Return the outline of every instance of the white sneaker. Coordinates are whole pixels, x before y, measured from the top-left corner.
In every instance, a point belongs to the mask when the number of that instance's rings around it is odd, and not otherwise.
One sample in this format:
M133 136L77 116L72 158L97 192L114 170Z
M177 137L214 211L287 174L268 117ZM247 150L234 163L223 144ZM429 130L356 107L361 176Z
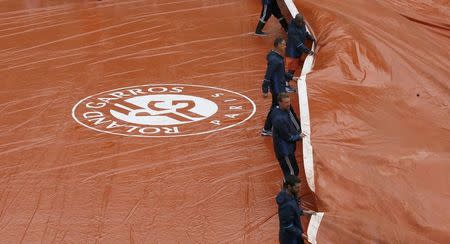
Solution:
M261 136L272 136L272 131L268 130L266 130L263 128L261 132Z

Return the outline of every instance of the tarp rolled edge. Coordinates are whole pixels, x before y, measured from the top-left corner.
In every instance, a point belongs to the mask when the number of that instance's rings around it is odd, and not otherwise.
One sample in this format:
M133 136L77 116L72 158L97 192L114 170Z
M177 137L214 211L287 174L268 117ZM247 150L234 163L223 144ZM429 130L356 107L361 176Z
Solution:
M314 62L314 55L308 55L305 60L304 64L301 71L300 77L297 83L297 88L299 101L300 117L302 132L307 135L302 141L303 153L303 161L306 178L307 183L312 192L315 192L314 161L313 163L313 148L311 142L311 131L308 99L306 83L307 75L312 69ZM317 243L316 237L322 220L324 216L324 212L319 212L311 216L307 231L308 241L313 244ZM283 0L293 19L299 12L298 9L292 0ZM307 31L313 35L311 28L307 26ZM313 42L312 46L312 50L315 51L315 45Z

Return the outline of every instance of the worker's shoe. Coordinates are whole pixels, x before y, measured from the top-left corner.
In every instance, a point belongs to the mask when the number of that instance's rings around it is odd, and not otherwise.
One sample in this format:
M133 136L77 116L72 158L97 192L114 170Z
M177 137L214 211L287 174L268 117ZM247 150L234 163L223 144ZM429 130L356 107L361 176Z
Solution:
M261 132L261 136L272 136L272 131L271 130L267 130L263 128Z
M264 28L265 24L265 23L260 20L257 25L255 32L255 35L261 36L265 36L268 34L264 32L261 30Z

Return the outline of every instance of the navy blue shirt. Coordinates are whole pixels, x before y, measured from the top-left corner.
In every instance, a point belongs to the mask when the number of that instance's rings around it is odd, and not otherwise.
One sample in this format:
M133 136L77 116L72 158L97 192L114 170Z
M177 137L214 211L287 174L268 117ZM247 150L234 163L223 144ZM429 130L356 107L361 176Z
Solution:
M298 244L303 243L302 238L302 234L303 232L300 220L300 216L303 215L303 211L300 207L298 203L298 199L294 196L288 193L284 189L277 195L276 200L278 207L279 224L280 228L279 233L279 240L281 244Z
M289 155L293 155L295 153L296 145L296 141L300 140L301 127L298 118L292 110L281 110L278 106L272 111L271 118L273 127L272 134L274 148L277 158L283 158Z
M273 50L271 50L266 57L267 61L267 67L262 87L263 93L267 93L270 86L270 90L273 94L277 94L281 92L285 92L286 82L287 80L291 80L293 77L293 75L285 72L285 68L284 59L282 55Z
M292 58L296 58L300 57L302 53L309 53L310 49L306 47L304 43L306 39L313 40L315 39L307 32L306 27L304 24L302 26L298 26L295 22L294 20L289 24L288 29L288 36L286 44L286 56Z

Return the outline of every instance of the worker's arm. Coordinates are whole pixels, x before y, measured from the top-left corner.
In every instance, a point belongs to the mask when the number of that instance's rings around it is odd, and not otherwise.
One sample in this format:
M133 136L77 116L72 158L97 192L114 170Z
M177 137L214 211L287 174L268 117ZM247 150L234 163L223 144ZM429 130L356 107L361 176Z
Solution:
M267 94L269 89L270 84L273 74L277 68L278 64L277 62L273 60L269 60L268 62L266 71L262 85L262 92L265 94Z
M284 120L278 117L276 117L272 122L275 131L276 130L278 132L282 139L289 142L293 142L297 141L301 139L301 134L297 133L289 133L288 127L287 126Z
M288 36L290 36L292 40L293 40L298 51L299 51L303 53L313 54L313 52L307 47L306 46L301 40L300 35L294 28L290 28L288 31Z

